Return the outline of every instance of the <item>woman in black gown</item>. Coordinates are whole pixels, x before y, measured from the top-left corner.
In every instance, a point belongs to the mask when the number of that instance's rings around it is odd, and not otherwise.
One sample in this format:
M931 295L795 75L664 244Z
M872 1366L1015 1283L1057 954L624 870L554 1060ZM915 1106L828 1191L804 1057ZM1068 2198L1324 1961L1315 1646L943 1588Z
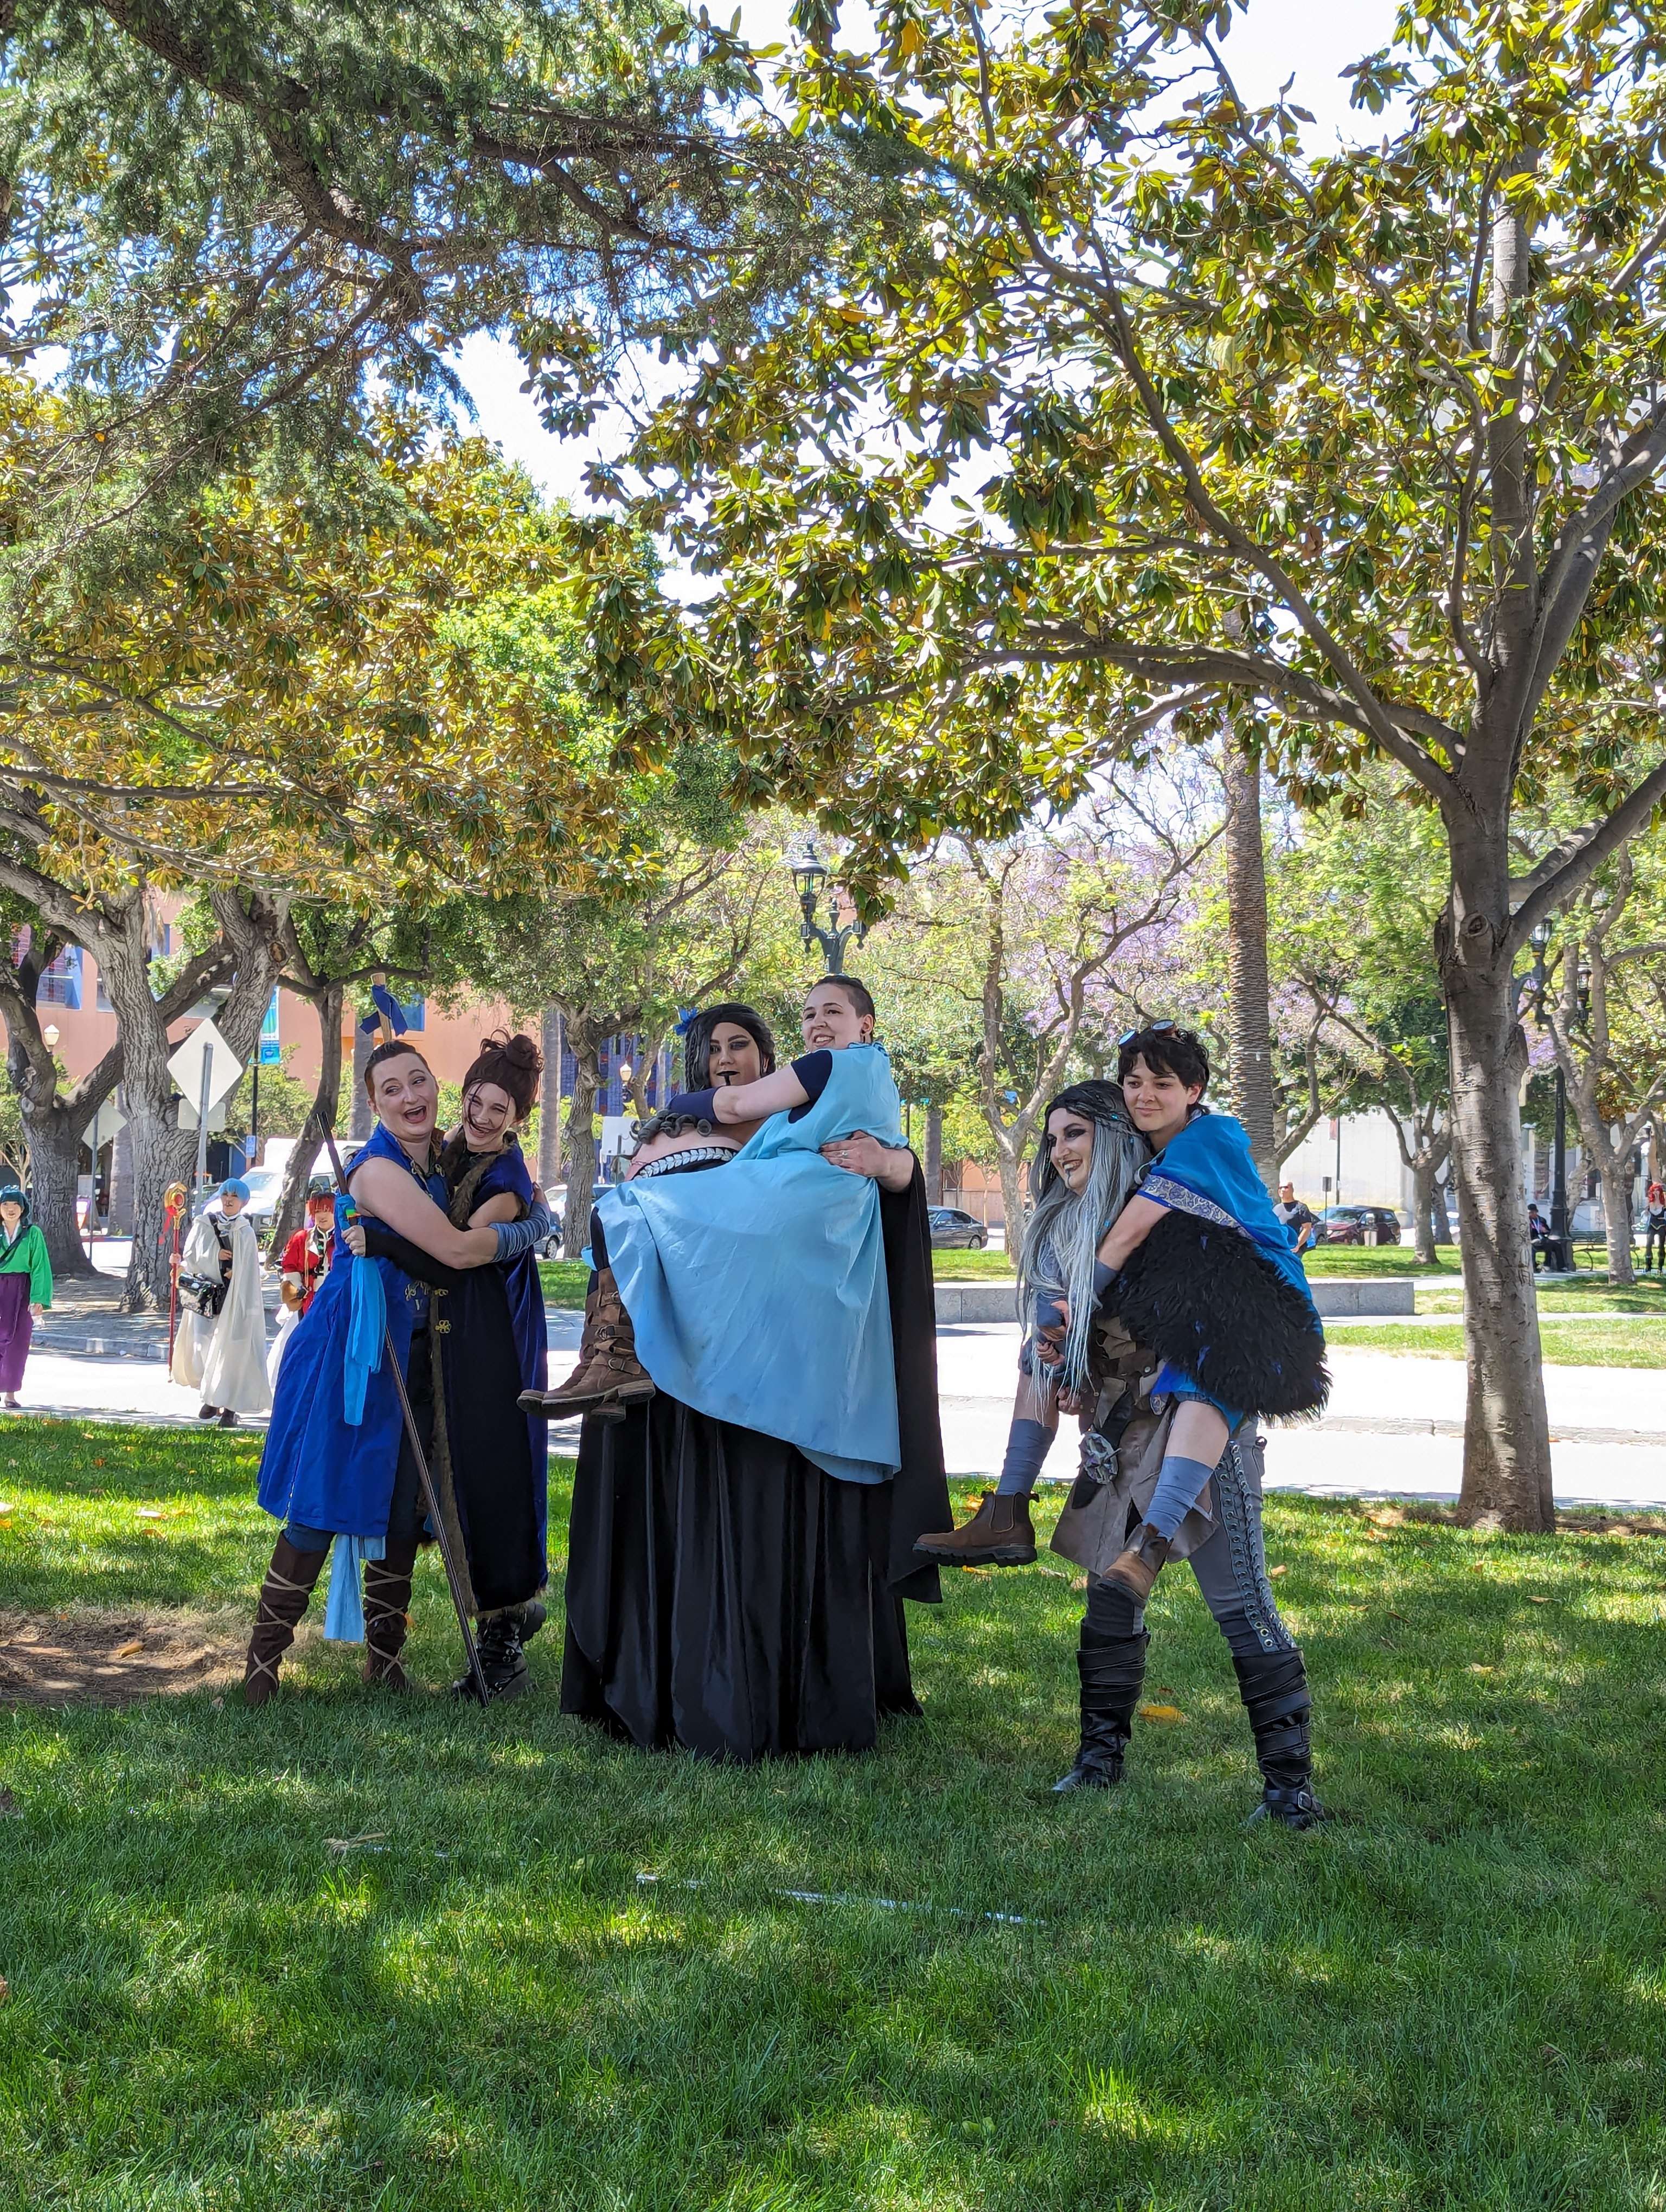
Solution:
M703 1415L662 1392L611 1422L589 1415L583 1425L569 1529L562 1709L647 1747L680 1745L702 1756L736 1760L872 1747L881 1714L916 1714L901 1601L938 1601L938 1569L914 1555L915 1539L945 1522L948 1503L939 1425L930 1247L923 1182L917 1163L904 1190L879 1190L897 1389L902 1468L891 1483L863 1485L831 1478L783 1441ZM732 1002L705 1010L687 1033L685 1088L756 1080L775 1065L770 1032L752 1009ZM727 1126L716 1133L683 1131L675 1149L638 1166L637 1173L708 1172L722 1166L738 1133Z

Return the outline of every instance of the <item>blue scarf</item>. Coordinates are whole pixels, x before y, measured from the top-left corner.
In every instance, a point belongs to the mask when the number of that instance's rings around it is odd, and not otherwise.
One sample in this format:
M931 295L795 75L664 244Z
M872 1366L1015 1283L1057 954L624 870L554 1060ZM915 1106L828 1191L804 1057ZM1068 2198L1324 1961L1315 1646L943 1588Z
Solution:
M1172 1139L1146 1171L1140 1193L1161 1203L1235 1227L1250 1239L1311 1303L1305 1274L1293 1248L1293 1231L1277 1218L1271 1199L1256 1166L1243 1125L1230 1115L1202 1113Z

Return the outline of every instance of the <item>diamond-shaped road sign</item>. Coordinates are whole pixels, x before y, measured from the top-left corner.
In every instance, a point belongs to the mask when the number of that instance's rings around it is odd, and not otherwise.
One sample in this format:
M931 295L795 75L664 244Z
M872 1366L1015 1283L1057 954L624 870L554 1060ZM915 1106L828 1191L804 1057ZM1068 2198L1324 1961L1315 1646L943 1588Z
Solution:
M113 1139L126 1124L128 1117L113 1100L108 1100L100 1108L82 1133L82 1139L90 1149L96 1145L100 1148Z
M176 1049L167 1062L169 1072L192 1112L193 1122L204 1097L204 1055L208 1058L207 1103L210 1109L234 1089L243 1071L242 1065L210 1018L205 1018Z

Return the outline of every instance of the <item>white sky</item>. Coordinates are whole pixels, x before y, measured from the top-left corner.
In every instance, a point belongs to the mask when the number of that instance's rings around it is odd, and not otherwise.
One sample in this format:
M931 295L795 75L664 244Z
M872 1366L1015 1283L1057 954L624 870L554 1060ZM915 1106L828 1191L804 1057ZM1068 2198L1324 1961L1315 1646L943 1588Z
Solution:
M1224 52L1242 96L1254 106L1270 102L1286 79L1295 74L1291 99L1315 114L1310 141L1317 146L1380 136L1383 120L1349 110L1343 67L1389 40L1397 0L1251 0L1248 13L1236 19ZM531 400L518 390L525 372L512 348L501 340L478 336L462 347L457 365L478 411L478 428L526 470L544 493L587 506L581 482L585 465L599 453L617 451L623 441L620 425L604 422L587 438L559 441L543 430ZM741 0L741 28L758 46L786 40L790 0ZM841 43L859 46L862 36L856 17L847 10ZM725 21L732 12L730 0L711 0L714 16Z

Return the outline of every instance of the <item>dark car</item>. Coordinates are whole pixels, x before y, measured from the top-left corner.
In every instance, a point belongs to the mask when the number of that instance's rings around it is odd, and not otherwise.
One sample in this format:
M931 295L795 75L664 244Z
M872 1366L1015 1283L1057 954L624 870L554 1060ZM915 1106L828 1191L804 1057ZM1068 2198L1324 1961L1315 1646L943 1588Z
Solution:
M1401 1241L1401 1226L1394 1211L1382 1207L1353 1205L1326 1207L1317 1217L1315 1242L1320 1244L1367 1246L1396 1246Z
M961 1209L946 1206L929 1208L931 1244L933 1249L961 1248L979 1250L985 1249L988 1239L988 1229L975 1217Z

